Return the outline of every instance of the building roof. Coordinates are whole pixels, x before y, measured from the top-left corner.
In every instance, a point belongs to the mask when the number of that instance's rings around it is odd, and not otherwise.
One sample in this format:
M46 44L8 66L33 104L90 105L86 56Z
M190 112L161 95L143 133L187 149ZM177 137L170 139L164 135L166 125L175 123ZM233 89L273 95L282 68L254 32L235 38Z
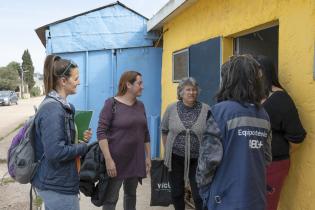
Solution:
M148 20L148 18L135 11L131 9L125 5L118 1L117 2L106 5L98 8L81 13L73 16L56 21L45 25L40 27L36 29L34 29L45 48L46 46L46 39L45 32L51 25L55 25L59 23L65 22L75 18L79 16L85 15L99 10L116 5L119 5L125 8L142 17L147 20Z
M169 2L156 13L147 23L147 31L161 30L164 24L168 21L176 16L185 9L195 3L198 0L169 0Z

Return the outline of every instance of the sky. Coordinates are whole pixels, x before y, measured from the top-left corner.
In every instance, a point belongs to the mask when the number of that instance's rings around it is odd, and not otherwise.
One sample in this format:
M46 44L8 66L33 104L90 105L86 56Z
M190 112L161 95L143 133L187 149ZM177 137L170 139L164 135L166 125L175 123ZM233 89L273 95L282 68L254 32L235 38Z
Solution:
M44 0L0 0L0 67L5 66L12 61L23 63L21 58L25 49L29 50L36 72L42 73L43 63L46 55L44 47L40 41L35 31L35 29L42 26L71 16L115 2L115 0L56 0L52 1ZM120 2L139 13L148 18L150 18L160 10L169 0L120 0Z

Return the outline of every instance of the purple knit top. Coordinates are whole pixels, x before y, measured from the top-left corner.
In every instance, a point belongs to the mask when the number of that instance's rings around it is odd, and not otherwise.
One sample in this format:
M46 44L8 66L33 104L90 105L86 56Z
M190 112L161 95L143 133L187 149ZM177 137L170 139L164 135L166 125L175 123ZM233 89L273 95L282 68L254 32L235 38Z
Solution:
M104 106L100 114L97 131L97 136L98 140L108 139L110 153L116 165L117 174L117 178L123 179L128 178L137 177L141 178L146 177L145 162L145 150L144 143L150 142L150 139L145 112L144 104L138 100L132 105L130 106L120 102L112 98L108 98L105 102ZM115 100L115 108L112 110L113 104L113 100Z

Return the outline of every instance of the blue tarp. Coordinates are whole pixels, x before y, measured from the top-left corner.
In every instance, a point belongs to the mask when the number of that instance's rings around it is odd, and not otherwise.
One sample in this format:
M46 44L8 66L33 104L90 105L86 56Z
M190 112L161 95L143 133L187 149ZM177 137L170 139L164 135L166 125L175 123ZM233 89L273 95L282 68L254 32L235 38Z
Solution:
M47 53L55 53L72 52L87 51L109 49L115 49L128 48L152 46L153 42L152 37L156 38L153 34L146 33L146 25L147 19L132 11L118 4L117 4L110 7L108 7L85 14L66 21L49 26L49 32L46 31L47 48Z

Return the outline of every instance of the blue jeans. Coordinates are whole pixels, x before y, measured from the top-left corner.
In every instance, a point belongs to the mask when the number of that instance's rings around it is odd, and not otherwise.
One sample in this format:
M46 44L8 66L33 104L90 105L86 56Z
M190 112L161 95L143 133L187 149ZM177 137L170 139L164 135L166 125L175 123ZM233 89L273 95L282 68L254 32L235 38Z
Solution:
M80 210L79 202L79 198L78 195L71 195L58 193L50 190L41 190L36 188L36 191L43 200L44 201L45 209L46 210Z
M103 210L115 210L116 206L119 196L119 192L122 185L123 183L124 191L124 195L123 206L124 210L135 210L136 208L136 191L138 183L138 178L128 178L124 180L122 180L115 178L113 178L109 180L109 184L108 184L105 196L105 201L103 205Z

